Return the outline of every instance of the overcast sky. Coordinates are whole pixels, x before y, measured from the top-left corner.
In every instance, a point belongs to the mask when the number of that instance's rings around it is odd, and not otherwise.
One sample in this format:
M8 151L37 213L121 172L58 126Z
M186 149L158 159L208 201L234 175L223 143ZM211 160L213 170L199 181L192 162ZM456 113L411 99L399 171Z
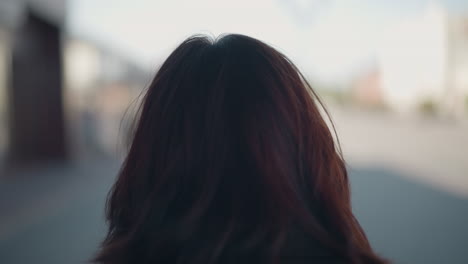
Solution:
M195 33L208 33L216 36L222 33L241 33L266 41L290 56L306 74L318 76L323 79L346 79L355 71L372 63L377 43L385 29L397 21L421 13L431 3L436 3L445 8L451 13L464 13L468 15L468 1L462 0L391 0L235 0L165 0L68 0L68 27L72 34L89 38L120 52L147 67L151 67L161 62L177 44L187 37Z

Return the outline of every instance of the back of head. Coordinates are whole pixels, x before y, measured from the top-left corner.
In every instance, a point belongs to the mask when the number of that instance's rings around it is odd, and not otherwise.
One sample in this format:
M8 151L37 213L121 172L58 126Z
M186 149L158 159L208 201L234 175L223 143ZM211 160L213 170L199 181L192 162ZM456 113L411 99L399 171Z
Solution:
M316 257L331 256L349 263L382 263L372 251L363 232L352 214L346 168L328 127L319 110L317 97L295 66L283 55L264 43L244 35L227 35L215 40L202 36L194 36L183 42L167 59L157 73L144 98L130 150L110 195L107 206L109 232L96 259L100 263L235 263L239 262L276 263L302 253L312 260ZM309 247L299 252L290 243L297 238L294 234L303 237Z

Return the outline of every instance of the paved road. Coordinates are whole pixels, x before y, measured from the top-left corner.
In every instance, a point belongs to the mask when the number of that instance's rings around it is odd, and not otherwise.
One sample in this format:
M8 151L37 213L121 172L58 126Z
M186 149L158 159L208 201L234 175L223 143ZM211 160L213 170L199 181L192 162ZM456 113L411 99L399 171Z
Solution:
M34 169L38 175L31 175L31 171L26 171L12 180L0 181L0 264L18 264L41 263L45 264L84 263L92 255L104 233L103 208L106 193L118 168L118 163L111 161L101 161L88 164L76 164L44 169ZM382 168L352 168L351 173L354 209L376 250L396 263L407 264L464 264L468 263L468 201L414 182L409 181L410 177ZM34 180L31 176L38 177L43 180Z
M428 185L423 185L418 182L410 182L411 176L400 174L394 171L380 168L357 168L352 170L351 174L353 197L354 211L368 235L376 250L397 263L412 264L468 264L468 199L461 199L444 192L439 191Z

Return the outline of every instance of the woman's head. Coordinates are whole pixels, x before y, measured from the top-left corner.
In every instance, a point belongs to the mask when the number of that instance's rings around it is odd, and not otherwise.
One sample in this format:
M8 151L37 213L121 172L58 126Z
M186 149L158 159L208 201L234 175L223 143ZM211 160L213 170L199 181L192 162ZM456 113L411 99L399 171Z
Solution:
M313 238L326 250L352 263L379 263L351 211L348 181L345 166L329 128L321 115L318 98L299 71L284 55L258 40L242 35L227 35L215 40L204 36L194 36L183 42L165 61L150 84L142 103L129 152L109 197L107 208L109 233L97 258L98 263L224 263L241 258L256 259L257 263L272 263L284 254L283 250L291 230L295 229Z

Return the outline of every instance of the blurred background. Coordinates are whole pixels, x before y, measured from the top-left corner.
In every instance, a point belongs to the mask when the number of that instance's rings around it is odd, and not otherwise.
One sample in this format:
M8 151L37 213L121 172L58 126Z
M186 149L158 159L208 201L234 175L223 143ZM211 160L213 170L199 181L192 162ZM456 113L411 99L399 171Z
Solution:
M350 173L354 210L376 251L397 263L435 263L468 264L468 2L464 0L358 0L239 0L235 1L193 0L157 1L153 0L0 0L0 264L34 263L84 263L92 256L105 232L103 212L105 197L119 168L125 149L129 125L139 95L147 86L158 67L179 42L196 32L216 36L222 33L243 33L267 42L289 56L303 72L325 101L335 123Z

